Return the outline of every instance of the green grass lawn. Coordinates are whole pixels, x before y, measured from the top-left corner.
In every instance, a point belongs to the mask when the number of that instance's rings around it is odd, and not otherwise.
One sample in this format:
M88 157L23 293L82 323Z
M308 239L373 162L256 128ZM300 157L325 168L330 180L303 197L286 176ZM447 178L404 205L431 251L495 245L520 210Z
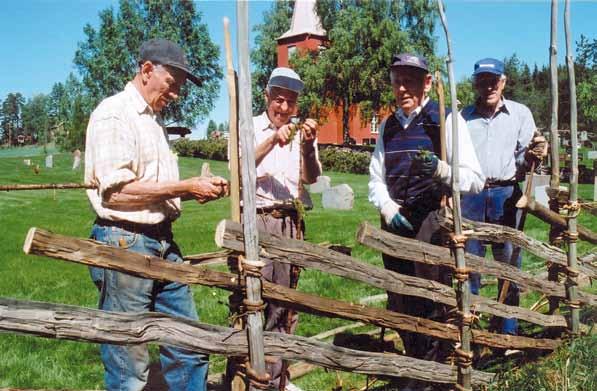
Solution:
M76 237L88 237L94 217L83 190L0 192L0 296L30 300L69 304L96 308L97 294L90 280L86 267L48 258L25 255L21 249L28 229L33 226ZM0 334L0 387L63 389L103 389L103 372L97 344L60 341L9 334ZM307 228L306 239L312 243L330 242L353 247L353 256L376 265L381 265L380 254L356 244L355 235L359 223L365 219L377 225L378 215L375 209L367 200L367 176L339 173L325 173L332 178L332 184L348 183L355 191L354 209L350 211L324 210L321 206L321 195L313 195L315 207L306 217ZM182 216L174 225L175 237L184 254L194 254L216 250L214 233L217 223L229 215L229 201L225 199L202 205L191 202L185 203ZM53 169L45 169L40 149L25 149L25 155L42 168L38 175L23 164L23 156L12 150L0 150L0 184L82 182L83 170L71 171L71 154L55 154ZM299 290L349 301L382 292L366 285L308 270L302 273ZM202 322L227 326L227 292L217 289L197 286L193 289ZM297 334L309 336L350 322L302 314ZM336 374L320 370L295 382L306 390L330 390L336 381ZM526 232L540 240L547 241L548 227L529 215ZM182 178L198 175L202 163L200 159L180 158ZM340 373L345 389L364 386L365 376ZM220 356L212 356L210 372L217 373L223 371L225 360ZM227 176L227 164L222 162L210 162L213 174ZM524 268L538 269L541 261L525 254ZM581 215L580 222L596 230L597 225L593 216ZM592 186L581 186L581 196L592 197ZM581 255L591 248L582 241L578 248Z

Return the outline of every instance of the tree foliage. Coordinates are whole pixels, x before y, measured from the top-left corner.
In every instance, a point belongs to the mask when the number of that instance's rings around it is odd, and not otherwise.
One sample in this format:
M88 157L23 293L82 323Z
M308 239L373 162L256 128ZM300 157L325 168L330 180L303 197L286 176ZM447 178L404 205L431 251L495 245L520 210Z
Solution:
M22 115L23 107L25 103L25 99L21 93L18 92L14 93L9 93L3 102L1 107L0 126L2 133L2 141L9 145L13 145L18 132L22 130Z
M434 41L433 31L436 14L434 1L428 0L398 1L357 1L337 1L317 2L317 11L328 34L329 47L319 52L292 58L291 63L305 83L305 91L300 98L300 111L306 115L322 117L332 108L343 107L344 141L348 141L349 110L354 103L359 105L367 120L374 112L393 103L393 98L388 75L388 68L393 54L406 51L418 53L428 58L432 64L437 65L438 61L433 54ZM257 66L252 78L262 86L256 85L254 102L260 98L257 92L263 89L267 81L267 76L276 64L275 39L287 30L291 15L289 3L277 3L270 12L265 15L264 24L257 26L258 38L252 58Z
M277 65L277 39L290 28L290 26L294 5L294 1L284 0L273 2L271 10L265 12L263 16L263 23L255 25L253 30L256 34L255 39L255 45L256 49L251 52L251 60L254 66L254 70L251 77L252 83L253 113L262 113L265 109L264 93L270 74Z
M186 53L191 69L204 81L200 88L191 87L187 82L183 87L178 101L162 113L167 122L176 122L189 126L207 115L213 107L219 88L219 81L222 77L222 71L218 64L219 48L211 41L205 24L201 23L201 14L197 12L193 2L181 0L121 0L117 12L111 7L100 12L100 22L97 30L88 24L84 29L86 39L78 44L74 60L93 107L101 100L122 90L127 81L131 80L137 69L139 47L143 41L152 38L166 38L178 43Z

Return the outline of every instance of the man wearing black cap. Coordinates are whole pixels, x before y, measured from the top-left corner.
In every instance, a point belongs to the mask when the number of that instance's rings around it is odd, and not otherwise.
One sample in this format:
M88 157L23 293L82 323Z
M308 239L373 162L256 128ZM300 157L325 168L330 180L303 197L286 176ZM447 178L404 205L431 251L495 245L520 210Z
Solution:
M449 113L446 123L447 162L439 159L440 152L439 109L438 104L427 97L432 85L432 79L425 58L406 53L393 56L390 74L393 90L398 108L382 122L379 135L370 165L369 200L380 210L383 229L402 236L433 242L432 232L422 227L432 212L439 209L442 196L450 193L451 169L449 165L451 158L451 118ZM477 192L482 188L484 180L464 121L459 115L460 189L464 192ZM422 317L430 317L435 307L427 300L388 292L388 309ZM429 339L407 332L399 332L407 355L424 359L430 350ZM383 255L385 268L405 275L416 275L414 262Z
M462 199L462 215L468 219L514 227L518 225L516 203L522 194L518 184L532 163L538 164L547 153L547 143L543 136L535 135L536 129L532 114L526 106L503 97L506 80L504 62L491 58L485 58L475 63L473 77L477 98L476 103L463 109L462 114L467 122L473 144L486 180L483 191L478 194L464 195ZM492 243L492 252L495 260L511 264L520 268L522 258L519 251L515 252L511 243ZM466 242L466 251L484 257L486 248L481 241L471 239ZM504 303L511 305L519 305L519 297L517 285L510 282ZM517 320L513 319L499 319L501 331L507 334L517 334ZM480 275L476 273L471 275L470 284L472 293L478 294L480 287ZM497 290L501 292L503 283L500 279Z
M227 181L218 177L196 177L184 180L179 179L177 158L170 150L166 131L161 121L160 112L170 103L177 99L181 87L187 78L199 85L201 81L191 73L183 51L176 43L163 39L152 39L142 44L136 76L123 91L102 101L91 115L87 131L85 161L85 182L97 184L97 188L86 192L97 217L93 226L91 237L98 241L127 250L162 258L167 262L182 263L181 253L172 236L172 223L181 213L181 200L192 199L204 203L225 195L227 191ZM156 281L102 268L90 268L92 279L100 290L99 308L108 311L133 312L157 311L194 320L199 319L189 286L173 282ZM101 355L105 370L105 385L108 390L142 390L148 381L149 355L146 345L119 345L101 344ZM171 390L206 390L208 357L178 348L160 346L160 358L164 377Z

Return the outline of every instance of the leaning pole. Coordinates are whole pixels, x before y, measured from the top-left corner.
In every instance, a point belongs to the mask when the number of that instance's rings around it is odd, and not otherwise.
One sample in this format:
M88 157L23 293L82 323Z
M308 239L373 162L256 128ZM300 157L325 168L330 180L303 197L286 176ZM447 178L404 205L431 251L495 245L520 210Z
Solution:
M580 207L577 194L578 190L578 152L577 123L577 109L574 64L572 55L571 42L570 17L570 1L566 0L565 5L565 20L566 60L569 78L570 108L571 163L569 199L567 207L568 211L568 226L565 234L565 238L568 244L567 296L568 305L570 306L570 323L569 327L572 334L578 334L579 328L579 319L580 307L577 298L578 275L577 260L577 243L578 238L577 223L577 216L580 211Z
M560 181L559 148L558 121L558 86L557 53L557 24L558 0L551 0L551 18L550 41L550 90L551 112L550 135L551 153L550 157L551 163L551 171L550 186L552 197L549 202L550 210L559 214L559 203L557 195L559 191ZM559 238L562 229L551 223L549 238L550 244L559 246L560 242ZM557 283L559 270L555 264L548 266L548 279ZM557 311L559 304L558 298L549 297L549 313L551 314Z
M453 210L454 232L451 239L451 244L455 257L455 276L458 282L456 291L458 310L460 317L460 334L461 346L455 350L458 367L458 375L457 380L459 388L467 391L471 390L472 357L471 346L471 325L473 317L470 311L470 291L468 279L469 275L464 256L464 248L465 238L462 233L462 224L460 202L459 179L459 146L457 98L453 67L453 58L451 40L444 10L443 1L439 0L438 5L441 20L445 34L448 52L447 62L451 102L452 134L452 192Z
M252 105L251 76L249 66L249 31L248 8L249 2L240 0L237 4L237 21L239 76L238 90L239 94L239 128L241 151L243 218L243 229L245 248L242 264L246 283L246 297L243 303L247 316L247 327L250 363L247 367L247 375L250 390L256 390L256 383L268 383L265 369L263 331L263 312L264 304L262 300L260 275L263 264L259 257L258 233L256 223L256 206L255 202L256 186L256 173L254 151L254 132L252 120Z

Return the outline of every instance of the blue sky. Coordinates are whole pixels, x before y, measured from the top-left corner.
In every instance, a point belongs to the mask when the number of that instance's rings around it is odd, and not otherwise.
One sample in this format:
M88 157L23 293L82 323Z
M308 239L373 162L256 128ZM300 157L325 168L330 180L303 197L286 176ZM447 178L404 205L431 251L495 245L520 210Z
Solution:
M97 27L99 11L112 5L117 9L117 0L5 0L0 15L0 43L4 57L0 62L0 100L10 92L21 92L28 98L39 93L49 93L54 83L65 80L68 73L75 70L72 62L78 42L84 40L83 27L88 23ZM550 2L546 0L527 1L483 1L447 0L445 4L454 52L456 78L460 79L471 73L474 61L486 57L502 58L516 53L521 60L531 65L543 65L549 62ZM235 33L236 17L235 2L228 0L196 1L197 9L203 14L202 21L207 24L211 38L221 49L220 64L225 67L222 19L225 15L231 19L233 50L236 51ZM571 22L574 42L583 34L592 39L597 37L597 1L577 1L571 2ZM226 84L223 79L220 96L210 117L219 123L228 119L228 102ZM260 23L264 11L270 9L271 2L250 0L249 8L251 25ZM560 63L564 64L565 49L563 23L564 10L562 0L559 13L558 46ZM436 31L438 55L443 55L447 53L443 31L439 24ZM205 131L207 121L198 124L192 138L201 137ZM250 39L253 44L253 34Z

